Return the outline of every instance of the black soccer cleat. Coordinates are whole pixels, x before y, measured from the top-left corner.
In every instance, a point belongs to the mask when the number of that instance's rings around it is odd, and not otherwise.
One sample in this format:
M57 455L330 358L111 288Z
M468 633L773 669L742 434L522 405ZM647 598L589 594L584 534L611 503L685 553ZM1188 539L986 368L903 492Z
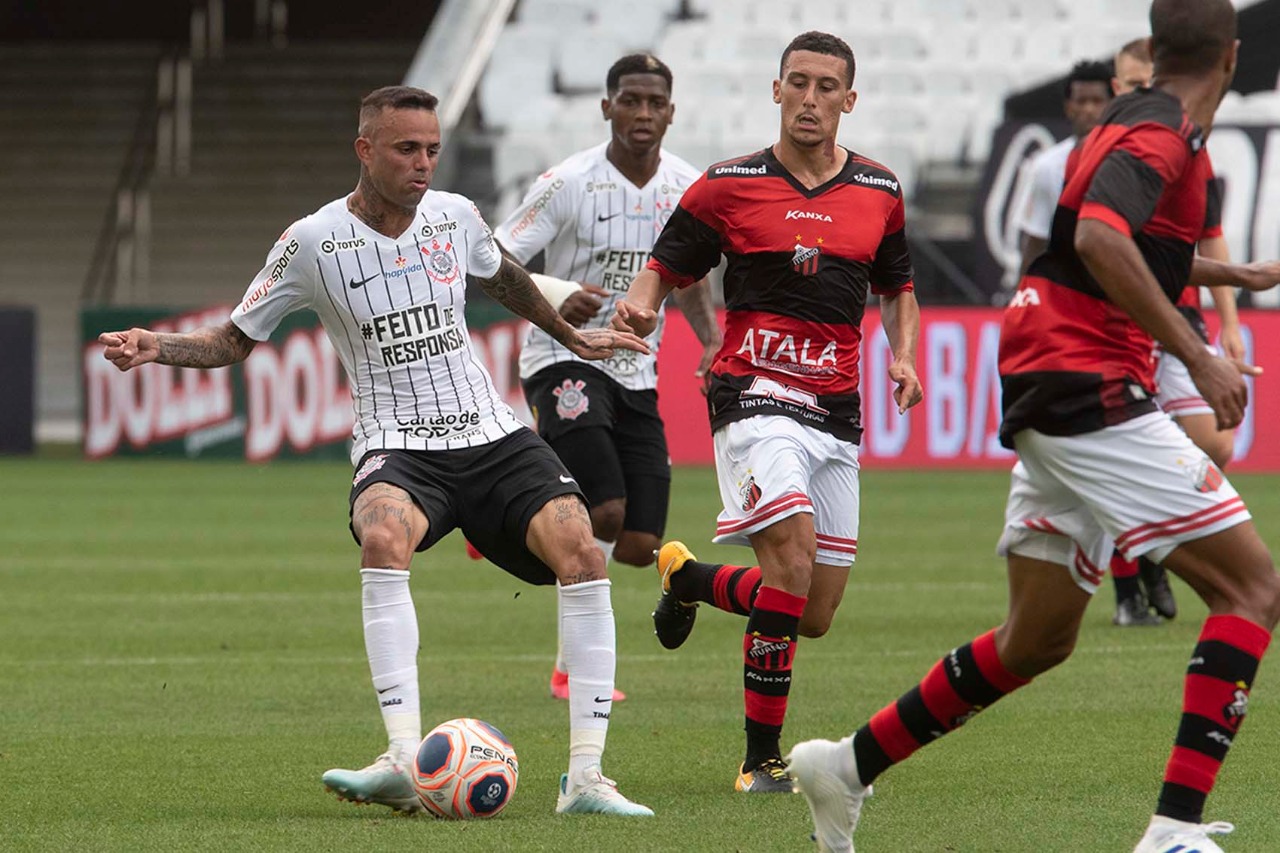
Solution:
M791 793L795 791L793 779L783 761L776 757L771 757L750 768L741 765L735 784L735 789L740 792L755 793Z
M664 544L658 553L656 564L660 574L662 594L652 614L655 632L662 646L668 649L678 649L687 639L693 628L697 613L697 603L681 603L671 591L671 576L683 568L687 562L695 559L693 554L680 541L672 541Z
M1119 600L1112 620L1113 624L1119 627L1151 627L1160 625L1163 621L1161 617L1151 612L1145 599L1140 592L1131 596Z
M1164 567L1146 558L1139 558L1138 562L1141 584L1152 607L1159 615L1169 620L1175 619L1177 612L1177 604Z

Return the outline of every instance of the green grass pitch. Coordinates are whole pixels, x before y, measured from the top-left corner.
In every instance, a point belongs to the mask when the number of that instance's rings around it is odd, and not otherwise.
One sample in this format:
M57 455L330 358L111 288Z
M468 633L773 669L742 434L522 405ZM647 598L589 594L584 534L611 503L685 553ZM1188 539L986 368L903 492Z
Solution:
M383 749L384 737L364 658L359 608L358 553L345 528L349 467L333 464L244 464L35 460L0 463L0 850L69 850L810 851L808 813L800 797L749 798L731 790L741 747L741 619L703 608L691 641L674 654L658 647L648 617L657 593L653 570L613 567L620 686L631 698L616 707L605 764L626 793L658 811L653 821L554 816L555 784L567 761L566 708L546 695L554 644L552 593L521 585L493 567L468 561L456 533L417 561L412 581L421 628L420 666L425 726L456 716L478 716L501 727L517 747L523 774L511 806L494 822L450 823L392 817L386 810L340 803L322 791L318 777L330 766L362 766ZM1181 676L1205 611L1179 582L1180 618L1158 629L1112 629L1110 589L1098 596L1073 660L881 778L856 839L860 851L1131 851L1152 808L1180 709ZM996 474L870 472L864 472L859 564L830 635L801 643L784 745L812 736L841 736L913 684L942 653L1000 622L1006 601L1002 564L993 554L1008 477ZM1280 850L1280 677L1264 662L1245 727L1211 798L1208 818L1234 821L1240 828L1223 842L1231 853ZM741 563L750 552L707 544L719 502L710 470L681 468L676 472L669 535L685 539L701 557ZM1235 477L1273 551L1280 545L1280 478Z

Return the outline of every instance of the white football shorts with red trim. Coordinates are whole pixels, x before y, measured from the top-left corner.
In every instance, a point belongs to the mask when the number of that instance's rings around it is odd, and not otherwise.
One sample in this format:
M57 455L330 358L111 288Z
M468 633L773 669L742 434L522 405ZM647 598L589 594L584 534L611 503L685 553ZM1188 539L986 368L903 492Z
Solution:
M1094 593L1102 579L1114 546L1129 559L1145 556L1159 563L1179 545L1230 528L1251 518L1240 496L1204 452L1194 445L1164 412L1157 412L1082 435L1052 436L1028 429L1014 436L1019 458L1013 470L1004 530L998 550L1002 557L1011 553L1065 565L1081 588Z
M1155 378L1158 390L1155 401L1163 411L1174 417L1184 417L1194 415L1213 415L1213 409L1203 398L1191 379L1184 363L1176 357L1169 354L1160 347L1156 347L1156 367ZM1221 355L1220 349L1208 345L1208 350L1215 355Z
M817 563L836 566L852 566L857 552L859 501L859 466L857 446L783 416L761 415L730 423L716 431L713 437L717 473L724 510L719 514L714 543L750 545L749 536L798 512L812 513L817 542Z

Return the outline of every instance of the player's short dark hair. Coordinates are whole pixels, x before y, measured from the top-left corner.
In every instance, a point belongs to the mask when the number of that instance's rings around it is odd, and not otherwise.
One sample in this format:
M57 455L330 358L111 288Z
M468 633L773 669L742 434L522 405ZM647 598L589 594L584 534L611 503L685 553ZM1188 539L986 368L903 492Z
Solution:
M1094 82L1102 84L1106 91L1108 99L1112 96L1111 81L1114 74L1111 64L1107 62L1085 60L1076 63L1067 76L1063 92L1064 98L1070 99L1073 92L1073 84L1079 82L1085 83Z
M842 39L834 35L818 31L808 31L795 37L784 50L781 57L779 74L781 78L788 56L796 51L807 51L836 57L845 61L847 69L846 85L851 88L855 77L856 65L854 54L850 46Z
M673 83L673 76L669 67L655 56L647 53L637 53L624 56L617 60L609 69L606 76L606 91L609 96L616 94L620 86L621 77L630 74L649 74L656 75L665 80L669 93L672 89Z
M363 135L370 121L375 118L383 109L419 109L431 112L436 112L439 100L436 96L420 88L405 86L386 86L372 91L362 99L359 117L360 133Z
M1123 45L1117 53L1117 57L1124 55L1129 56L1141 62L1148 64L1152 62L1149 39L1144 36L1130 41Z
M1183 73L1194 74L1212 70L1237 37L1237 23L1235 10L1230 0L1154 0L1150 12L1152 51L1156 74Z

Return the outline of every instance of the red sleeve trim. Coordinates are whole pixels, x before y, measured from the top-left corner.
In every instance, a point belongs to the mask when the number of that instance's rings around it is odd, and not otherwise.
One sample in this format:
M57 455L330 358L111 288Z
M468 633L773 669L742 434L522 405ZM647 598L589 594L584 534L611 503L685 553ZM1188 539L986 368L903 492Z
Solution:
M647 269L657 272L663 282L673 282L677 287L684 288L691 286L698 280L694 277L676 272L667 267L655 258L651 258L646 265Z
M1090 219L1103 222L1128 237L1132 237L1132 229L1127 220L1119 213L1097 202L1086 202L1081 206L1078 216L1078 220Z
M896 287L885 289L881 289L873 284L872 291L875 295L882 297L895 297L905 293L914 292L914 282L913 280Z
M1224 232L1221 225L1217 225L1204 230L1200 237L1200 240L1217 238L1224 236Z

